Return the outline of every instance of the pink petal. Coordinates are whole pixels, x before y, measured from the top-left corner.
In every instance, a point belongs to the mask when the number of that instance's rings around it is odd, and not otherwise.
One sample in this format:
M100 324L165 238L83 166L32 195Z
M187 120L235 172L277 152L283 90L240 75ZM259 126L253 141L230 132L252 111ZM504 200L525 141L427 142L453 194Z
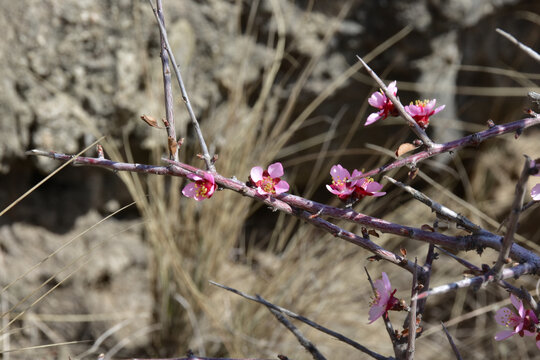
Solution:
M257 187L257 190L258 194L263 195L268 195L271 193L267 192L260 187Z
M531 310L527 310L526 313L530 317L531 321L535 323L536 324L540 323L539 322L539 321L535 313Z
M417 106L415 105L409 105L404 107L405 111L410 115L414 117L416 115L418 115L419 111Z
M384 314L386 309L386 304L378 305L380 304L376 304L372 305L369 311L369 315L368 319L370 324L372 323Z
M182 193L184 196L196 199L197 188L196 187L196 183L192 182L188 184L183 188Z
M396 95L398 90L396 85L397 83L397 81L392 81L387 87L388 90L394 95Z
M263 171L262 167L257 166L252 168L250 173L251 179L255 182L262 180L262 177Z
M382 272L382 278L386 292L389 293L391 293L392 289L391 284L387 275L385 272Z
M205 173L204 176L204 180L205 180L209 182L214 185L215 183L213 175L210 173Z
M426 112L431 112L434 107L436 104L436 99L434 99L430 100L427 104L426 103L424 107L426 110Z
M278 182L274 187L276 194L280 194L288 191L289 189L289 185L286 181L282 180Z
M510 330L504 330L497 333L494 338L497 342L498 341L504 340L514 335L514 332Z
M268 168L268 172L271 178L278 178L282 176L283 176L284 173L282 165L280 162L275 162L277 163L271 164Z
M540 200L540 184L538 184L534 186L531 191L531 195L533 199L533 200L538 201Z
M508 327L509 326L515 327L519 322L519 317L507 307L503 307L496 312L495 317L496 322L500 325Z
M198 175L194 174L191 174L191 173L187 175L188 178L194 181L198 181L204 179Z
M367 126L377 121L383 117L382 115L383 111L381 111L377 113L373 113L369 115L366 121L365 126Z
M330 173L331 175L334 180L341 180L348 179L350 178L350 174L348 170L344 168L339 164L332 166Z
M385 104L387 99L385 95L379 91L377 91L372 94L368 100L368 103L372 106L379 109L383 108L384 104Z
M439 107L435 109L435 110L432 115L434 115L441 111L445 108L445 105L443 105Z
M518 313L521 318L523 318L525 314L524 307L522 301L517 297L513 294L511 294L510 297L511 302L514 306L517 311L518 309Z
M369 182L365 188L366 191L372 193L378 192L381 188L382 190L383 185L377 182Z

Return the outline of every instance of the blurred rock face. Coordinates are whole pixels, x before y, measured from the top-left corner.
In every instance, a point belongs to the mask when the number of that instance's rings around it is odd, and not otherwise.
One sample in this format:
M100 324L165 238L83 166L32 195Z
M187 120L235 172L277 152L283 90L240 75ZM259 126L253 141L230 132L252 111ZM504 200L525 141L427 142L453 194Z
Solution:
M530 80L468 69L464 65L514 69L521 72L537 72L534 63L493 31L499 26L530 46L538 48L537 26L530 19L540 13L540 3L535 0L516 0L320 1L287 1L263 1L256 10L250 2L185 0L165 2L166 23L170 38L193 104L211 147L216 151L241 138L241 130L227 132L220 121L228 115L222 104L237 101L236 112L241 113L256 105L250 97L240 100L235 98L239 77L248 94L255 96L261 91L265 75L274 63L279 35L285 39L285 53L278 69L279 90L270 93L275 102L265 106L266 115L278 117L280 108L293 93L294 85L307 67L314 66L291 112L297 115L356 61L356 54L364 56L402 29L410 26L410 33L401 41L387 49L369 64L387 80L397 79L402 101L436 97L441 104L446 104L443 125L433 126L434 136L439 141L450 140L466 130L448 119L457 119L473 123L484 123L490 117L500 123L519 117L525 93L490 93L486 96L477 96L471 86L488 88L532 85ZM103 134L122 147L126 138L137 162L148 162L150 150L164 146L164 137L146 126L137 118L144 113L158 118L163 116L161 71L158 30L149 6L143 1L101 1L97 0L33 1L3 1L0 5L0 21L3 25L0 41L0 159L1 185L0 202L3 208L59 164L47 159L27 159L23 152L31 148L76 153ZM63 234L90 226L76 223L77 219L91 210L110 212L111 201L125 202L130 198L114 174L98 169L71 169L56 176L42 192L38 192L0 220L4 237L8 260L18 236L27 240L37 237L41 226ZM346 135L356 117L367 117L361 111L373 89L371 81L362 72L340 85L311 115L332 118L343 109L344 114L337 130L336 144ZM179 93L175 89L178 136L187 138L186 152L191 155L198 151ZM127 298L130 290L123 287L122 270L130 266L145 269L148 265L140 258L145 249L137 242L138 249L111 273L114 283ZM360 128L353 142L357 148L367 141L381 144L396 128ZM147 283L141 282L131 291L145 292L144 300L128 310L149 314L151 310ZM298 141L325 132L329 126L325 123L300 129L292 141ZM100 287L100 275L82 277L77 284L93 289ZM40 226L26 233L18 228L10 232L14 222L27 222ZM99 299L90 298L76 310L99 308ZM105 329L88 325L88 329L75 329L96 336ZM356 159L346 159L343 163L359 167ZM38 276L26 287L36 286L43 280ZM147 346L139 341L135 346Z

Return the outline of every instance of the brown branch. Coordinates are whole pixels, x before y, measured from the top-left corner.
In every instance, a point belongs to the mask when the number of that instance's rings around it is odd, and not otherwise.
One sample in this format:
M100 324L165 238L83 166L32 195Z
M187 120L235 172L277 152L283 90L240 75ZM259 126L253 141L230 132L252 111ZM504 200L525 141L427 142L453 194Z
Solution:
M273 314L275 318L285 326L288 330L292 332L299 342L312 356L316 360L327 360L320 352L313 343L306 338L299 330L299 329L286 318L281 311L276 310L276 309L265 304L268 310ZM261 297L257 295L257 297L260 301Z
M377 83L386 95L392 102L402 117L406 120L413 131L428 148L430 149L438 147L439 145L434 143L428 136L426 133L407 112L404 107L399 100L394 94L390 92L384 83L380 78L364 61L361 57L357 55L358 59L366 69L367 71Z
M506 124L494 126L486 130L449 142L443 144L435 148L422 151L404 158L398 160L367 172L356 178L352 178L348 181L351 181L366 177L370 177L390 170L411 164L415 165L421 161L436 155L453 151L466 146L476 146L488 139L499 135L516 131L521 131L529 127L540 124L540 115L528 118L519 120Z
M457 347L454 342L452 337L449 333L446 327L442 321L441 323L443 330L445 333L450 344L455 355L457 360L462 360L462 358Z
M416 321L417 309L418 281L416 269L413 273L413 277L411 293L411 303L410 307L408 333L409 334L406 355L406 360L412 360L414 357L415 348L416 332L417 326ZM414 263L417 264L416 258Z
M312 327L317 330L327 334L359 350L376 359L383 360L388 360L392 359L376 353L372 351L355 341L339 333L322 326L307 318L297 314L285 308L275 305L272 303L259 296L256 297L245 293L236 289L211 281L210 282L211 284L236 294L247 299L260 303L270 308L272 308L290 317L300 321Z
M151 0L148 0L159 26L160 33L165 43L167 52L174 69L177 81L181 91L182 97L188 111L191 121L196 133L201 146L204 160L208 170L215 173L215 167L212 162L212 158L210 155L200 127L190 101L180 73L180 69L175 59L173 52L169 43L165 27L153 5Z
M516 231L517 231L518 221L523 205L524 196L526 183L528 179L530 170L534 164L528 156L525 156L525 163L523 167L522 172L515 188L515 195L508 221L507 230L502 243L498 258L495 264L492 268L491 273L497 277L504 265L509 255Z
M173 105L173 101L171 77L169 62L169 57L167 51L167 46L161 31L160 33L160 40L161 48L160 55L162 63L162 68L164 91L164 102L166 113L166 128L168 139L172 139L168 146L170 159L173 160L178 161L178 150L177 141ZM162 0L156 0L157 13L162 24L165 24L162 6Z

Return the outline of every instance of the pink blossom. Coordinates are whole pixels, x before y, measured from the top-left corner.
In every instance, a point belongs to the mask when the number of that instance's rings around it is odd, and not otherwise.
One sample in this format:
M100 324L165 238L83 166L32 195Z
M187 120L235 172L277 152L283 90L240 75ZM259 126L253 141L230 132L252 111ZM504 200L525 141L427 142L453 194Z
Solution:
M195 174L188 174L188 178L194 181L186 185L182 191L183 195L190 197L198 201L211 198L217 187L215 183L214 178L211 173L205 173L203 177Z
M435 109L436 99L430 100L432 101L426 100L422 101L416 100L415 104L411 104L405 107L405 109L417 123L421 128L425 130L429 124L429 117L433 116L444 109L446 105L443 105Z
M354 193L355 189L355 185L358 181L348 182L351 177L350 172L339 164L332 167L330 173L332 177L332 184L326 186L329 191L333 194L337 195L341 200L346 200ZM352 177L360 176L362 173L355 169L353 173Z
M513 329L511 330L504 330L499 332L495 335L494 339L498 341L504 340L515 334L519 334L521 337L526 336L536 336L536 324L540 323L533 310L525 310L522 301L511 293L510 297L511 301L518 313L518 315L506 307L499 309L495 315L495 319L498 324ZM537 345L540 349L540 341L537 341Z
M532 189L531 192L531 196L534 201L540 201L540 184L536 184Z
M371 307L369 311L369 324L373 323L377 319L382 316L387 317L388 311L400 307L399 300L393 295L396 293L397 289L392 290L391 284L387 275L385 272L382 272L382 279L379 279L374 282L374 286L376 294L375 298L372 302Z
M379 183L374 181L373 178L364 178L356 181L355 192L356 196L359 200L366 196L371 196L378 197L382 196L386 194L386 192L378 192L382 189L383 185Z
M380 109L378 112L370 114L367 119L365 126L369 125L381 119L385 119L389 116L397 116L398 113L390 99L388 99L382 90L373 93L368 100L368 103L375 108ZM387 88L393 95L397 95L397 90L396 81L391 82Z
M256 166L251 169L250 176L252 182L257 188L257 192L261 195L271 195L280 194L289 190L289 185L286 181L279 179L284 173L283 168L281 163L277 162L278 163L271 164L268 168L268 170L264 170L260 167Z

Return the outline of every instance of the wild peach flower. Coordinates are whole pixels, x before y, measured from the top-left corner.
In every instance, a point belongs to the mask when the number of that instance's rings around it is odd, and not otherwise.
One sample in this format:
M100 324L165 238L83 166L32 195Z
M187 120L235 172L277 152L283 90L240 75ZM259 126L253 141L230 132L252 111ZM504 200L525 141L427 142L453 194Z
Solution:
M538 184L534 186L531 191L531 195L532 199L536 201L540 201L540 184Z
M194 181L186 185L182 191L183 195L190 197L198 201L210 198L216 190L217 186L215 183L214 178L211 173L205 173L203 177L195 174L188 174L188 178Z
M330 173L332 177L332 184L326 186L329 191L333 194L337 195L341 200L346 200L354 193L355 189L355 185L358 181L348 182L351 177L350 172L339 164L332 167ZM353 172L352 177L360 176L362 173L355 169Z
M417 100L414 105L412 102L410 105L404 107L405 109L417 123L421 128L425 130L429 124L429 117L433 116L444 109L446 105L443 105L435 109L436 99L430 100L432 101L427 100L421 101Z
M393 295L396 293L397 289L392 290L391 284L387 275L385 272L382 272L382 279L379 279L374 282L374 286L376 294L375 298L372 303L369 312L369 324L373 323L375 320L384 315L385 319L389 310L391 310L399 305L399 300Z
M511 293L510 297L511 301L518 313L518 315L506 307L499 309L494 316L497 323L508 328L512 328L512 330L504 330L497 333L494 338L495 340L500 341L508 338L515 334L519 334L521 337L526 336L536 336L536 324L540 323L533 310L525 310L522 301ZM538 341L536 345L540 348Z
M397 116L398 113L393 104L386 96L384 92L382 90L373 93L368 100L368 103L372 106L381 110L377 112L370 114L367 119L365 126L369 125L381 119L385 119L389 116ZM387 88L393 95L397 95L397 90L396 81L391 82Z
M379 192L380 189L382 189L383 185L379 183L374 181L373 178L364 178L356 181L355 192L356 196L359 200L366 196L371 196L378 197L382 196L386 194L386 192Z
M271 164L268 168L268 170L264 170L260 167L257 166L252 168L250 174L251 180L256 187L257 185L257 192L262 195L271 195L280 194L289 190L289 185L286 181L279 179L284 173L283 168L281 163L277 162L278 163Z

